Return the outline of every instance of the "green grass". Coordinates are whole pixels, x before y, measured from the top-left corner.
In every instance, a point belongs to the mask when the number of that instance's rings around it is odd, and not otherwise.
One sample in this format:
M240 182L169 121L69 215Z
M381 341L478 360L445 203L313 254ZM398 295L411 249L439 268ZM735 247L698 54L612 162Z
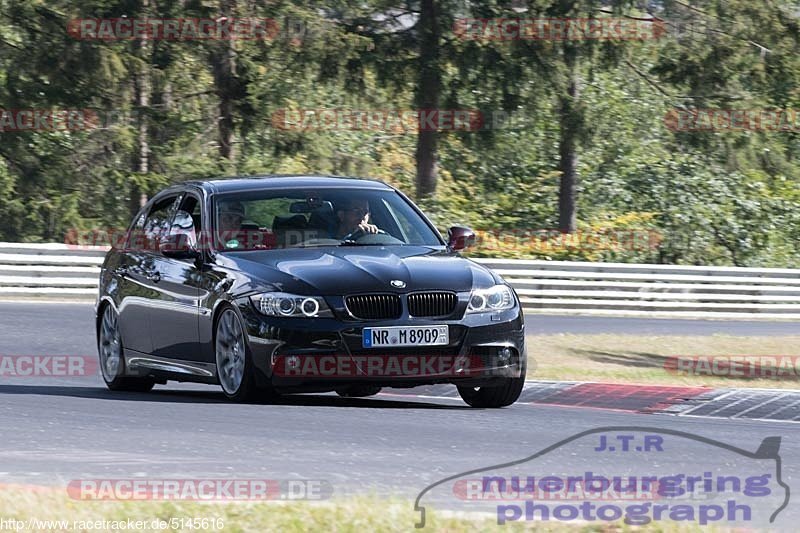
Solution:
M107 521L142 520L150 524L155 518L167 521L171 519L206 518L221 519L223 529L202 529L184 528L161 530L173 532L223 531L227 533L262 532L298 533L309 531L321 531L342 533L383 532L479 532L488 531L509 532L532 531L571 532L661 531L665 532L699 530L670 524L651 524L644 528L633 528L619 524L568 524L544 522L519 522L498 526L494 520L483 515L454 515L450 513L440 513L428 508L426 528L420 530L413 527L419 518L410 500L363 497L347 499L336 499L322 503L253 503L143 502L113 502L79 501L69 499L64 491L56 489L16 488L0 488L0 519L30 520ZM86 528L69 531L97 531L97 529ZM150 527L139 531L156 531Z
M730 356L775 355L800 356L800 336L741 337L722 335L696 336L612 335L611 334L589 335L560 334L531 336L526 339L529 359L528 379L537 380L593 381L604 382L657 384L690 386L779 388L800 389L800 379L784 376L767 379L744 379L740 378L678 375L665 371L664 364L670 356Z

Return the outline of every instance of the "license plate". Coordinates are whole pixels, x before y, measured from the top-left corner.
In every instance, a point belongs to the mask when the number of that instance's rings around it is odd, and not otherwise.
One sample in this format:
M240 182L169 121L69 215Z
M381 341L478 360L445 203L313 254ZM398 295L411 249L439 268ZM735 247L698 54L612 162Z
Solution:
M424 326L363 328L363 348L388 347L417 346L432 346L449 344L449 331L447 325L438 325L434 326Z

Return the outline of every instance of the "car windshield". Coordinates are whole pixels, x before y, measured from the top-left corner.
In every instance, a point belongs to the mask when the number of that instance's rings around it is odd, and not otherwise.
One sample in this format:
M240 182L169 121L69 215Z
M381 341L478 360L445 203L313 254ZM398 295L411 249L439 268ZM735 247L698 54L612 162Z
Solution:
M406 245L443 246L440 237L402 196L391 190L327 188L315 190L273 190L220 194L215 196L214 215L218 249L231 251L275 249L295 247L342 246L399 246Z

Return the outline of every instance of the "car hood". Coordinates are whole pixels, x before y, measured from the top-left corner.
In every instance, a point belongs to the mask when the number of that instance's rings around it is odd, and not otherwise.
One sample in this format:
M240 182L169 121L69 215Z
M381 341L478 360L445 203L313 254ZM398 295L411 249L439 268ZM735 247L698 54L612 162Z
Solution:
M474 287L487 287L497 283L497 279L488 269L457 255L425 247L403 246L399 247L352 247L289 249L263 251L227 252L220 254L228 266L250 277L253 282L260 281L267 285L276 286L285 291L312 291L321 296L374 292L407 292L419 290L440 290L467 291ZM405 287L397 288L390 283L396 279L405 283Z

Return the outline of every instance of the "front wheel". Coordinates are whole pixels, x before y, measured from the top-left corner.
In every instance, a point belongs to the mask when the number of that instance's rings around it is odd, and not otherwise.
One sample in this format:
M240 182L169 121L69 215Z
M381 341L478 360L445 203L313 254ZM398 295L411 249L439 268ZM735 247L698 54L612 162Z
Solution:
M110 305L106 305L102 315L98 338L98 348L102 377L108 389L115 391L128 391L145 392L151 390L155 383L152 378L125 377L125 364L123 348L119 324L118 316L114 308Z
M469 387L457 386L458 393L465 402L472 407L481 408L497 408L511 405L519 399L525 383L527 362L523 350L522 368L520 377L514 378L504 378L499 386Z
M496 408L508 406L516 402L520 395L525 382L525 378L507 378L505 383L499 386L485 387L458 387L459 394L464 401L472 407L483 408Z
M381 392L382 388L377 386L367 385L354 385L351 386L340 388L335 391L339 396L346 398L360 398L373 396Z
M256 383L255 370L246 340L241 320L233 308L226 307L218 317L215 334L215 355L218 380L226 397L231 400L238 402L246 402L261 399L271 399L278 395L272 389L259 388Z

